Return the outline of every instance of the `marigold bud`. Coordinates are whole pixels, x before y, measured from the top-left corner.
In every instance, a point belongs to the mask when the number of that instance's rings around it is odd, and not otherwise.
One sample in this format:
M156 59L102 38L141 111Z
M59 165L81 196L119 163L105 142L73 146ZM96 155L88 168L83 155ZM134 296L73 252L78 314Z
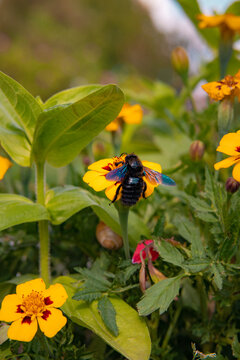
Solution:
M234 177L229 177L226 182L225 185L226 191L233 194L234 193L239 189L240 185L240 183L233 178Z
M105 248L112 250L116 250L122 247L123 243L123 241L121 237L117 234L103 222L102 221L97 225L96 232L96 237L99 243Z
M172 52L171 57L172 64L174 69L180 76L185 76L185 78L188 74L189 65L189 61L188 56L186 50L182 47L178 46L180 47L176 47Z
M190 152L190 156L193 161L197 161L201 159L203 157L205 149L205 146L203 142L199 140L196 140L190 145L189 154Z

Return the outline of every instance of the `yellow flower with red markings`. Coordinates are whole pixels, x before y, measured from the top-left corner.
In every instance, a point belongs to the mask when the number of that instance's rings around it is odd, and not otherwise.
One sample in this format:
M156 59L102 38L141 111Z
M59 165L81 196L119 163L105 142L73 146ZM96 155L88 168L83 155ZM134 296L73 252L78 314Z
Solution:
M65 288L60 284L51 285L47 290L43 280L39 278L39 279L32 280L19 285L16 288L16 294L7 295L3 300L0 312L0 321L12 322L8 330L8 337L13 340L23 341L28 342L32 340L36 333L39 325L41 331L48 337L53 337L58 333L67 322L67 318L63 316L62 311L57 308L62 306L68 297Z
M225 14L209 16L202 14L197 15L199 20L200 20L199 27L199 28L203 29L206 28L219 27L221 32L224 37L228 37L232 38L235 33L240 32L240 16L238 16L228 13Z
M216 101L222 100L227 98L228 99L233 100L235 96L237 96L239 101L240 101L240 69L237 74L234 76L228 75L224 77L224 79L217 81L212 82L202 85L203 90L205 90L211 99L215 100Z
M214 165L215 170L218 170L222 168L227 168L233 165L235 165L233 169L232 175L235 180L239 182L240 182L240 130L235 133L229 133L223 136L217 149L217 151L231 156L219 162Z
M83 180L96 191L100 191L105 190L105 193L109 200L113 202L122 199L122 195L125 187L126 196L128 197L127 206L134 205L139 199L143 197L145 198L150 196L153 192L155 187L160 184L169 185L175 185L175 182L166 175L161 174L162 169L160 165L156 163L147 161L142 161L134 154L123 154L119 157L116 157L100 160L92 164L88 167L89 171L84 175ZM139 196L134 194L135 189ZM126 186L121 186L125 181Z
M2 180L6 172L12 165L12 164L7 158L0 156L0 180Z
M116 119L115 119L105 128L106 130L111 132L116 131L121 127L123 123L134 124L139 124L142 122L143 112L142 108L139 104L131 105L127 103L125 103Z

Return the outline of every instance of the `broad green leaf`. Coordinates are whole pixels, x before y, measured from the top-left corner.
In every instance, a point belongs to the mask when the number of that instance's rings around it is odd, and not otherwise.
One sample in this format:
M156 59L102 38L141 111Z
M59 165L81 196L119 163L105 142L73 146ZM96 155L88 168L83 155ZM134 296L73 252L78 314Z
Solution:
M117 211L113 205L109 205L110 201L93 195L89 192L80 188L71 186L66 186L61 188L55 188L48 191L46 198L46 206L50 216L51 222L56 225L65 221L70 217L79 211L89 206L91 206L93 210L101 220L107 224L112 230L121 235L121 230ZM150 232L139 216L132 212L130 212L129 219L129 239L132 246L135 247L143 234L146 238L150 238Z
M118 336L119 332L116 322L116 312L111 302L107 296L103 296L98 302L98 309L101 316L106 326L114 336Z
M48 220L49 216L47 211L45 207L39 204L35 203L28 199L22 196L11 194L0 194L0 230L1 230L20 224L28 222L32 222L42 220Z
M202 36L211 47L216 48L219 41L219 29L211 28L203 29L199 29L198 25L199 23L197 17L201 12L197 0L190 0L192 1L186 0L177 0L177 1L181 6L184 11L194 25L196 29Z
M209 260L207 259L203 259L195 258L197 259L185 261L183 265L185 269L186 269L192 273L195 273L206 270L210 265L211 264Z
M121 299L117 297L109 297L110 300L116 311L116 321L119 331L119 335L116 337L107 329L98 311L98 300L90 304L83 301L78 301L71 299L75 292L75 289L73 284L76 280L73 278L64 276L55 279L55 283L61 283L65 288L69 297L65 304L61 308L70 319L81 326L84 326L91 330L99 336L106 342L125 357L130 360L149 360L151 349L151 342L148 329L144 320L140 318L137 312Z
M163 259L163 260L178 266L182 267L182 264L184 260L184 257L178 249L171 244L164 240L163 241L155 242L155 246L160 255Z
M72 103L78 101L93 92L100 89L102 87L99 85L90 85L86 86L81 86L68 89L59 92L50 97L44 104L42 108L47 109L54 106L59 105Z
M199 228L194 224L187 218L179 215L179 216L175 217L174 222L174 223L177 228L180 235L185 239L191 243L191 248L192 256L200 258L204 255L204 248L202 242Z
M164 313L168 308L171 303L178 294L179 293L180 283L181 278L185 275L182 274L175 277L162 280L147 289L141 300L137 304L138 311L141 316L146 316L150 314L154 311L159 309L160 314Z
M212 264L211 268L214 276L214 281L220 291L222 288L223 280L220 272L218 266L218 264Z
M218 222L218 218L213 214L205 212L199 212L195 214L197 215L196 216L200 219L206 222L208 222L213 223Z
M33 139L33 135L38 117L42 111L41 107L31 94L17 82L8 76L1 72L0 73L0 141L2 146L5 150L15 162L22 166L30 166L30 160L31 146Z
M33 145L33 155L37 163L47 161L53 166L58 167L66 165L71 162L86 145L99 133L104 129L107 124L116 118L121 109L124 102L124 96L120 89L113 85L107 85L74 103L67 105L58 105L49 109L44 111L40 116L36 128Z

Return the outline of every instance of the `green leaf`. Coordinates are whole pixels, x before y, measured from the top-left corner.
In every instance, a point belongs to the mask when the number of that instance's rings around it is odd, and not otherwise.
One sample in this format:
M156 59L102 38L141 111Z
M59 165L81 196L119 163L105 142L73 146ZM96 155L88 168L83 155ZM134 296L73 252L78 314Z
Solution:
M214 223L219 221L218 220L217 217L213 214L205 212L200 212L196 213L196 216L200 219L206 222Z
M33 139L33 135L38 117L42 111L41 107L31 94L17 82L8 76L1 72L0 73L0 141L2 146L5 150L15 162L22 166L30 166L30 160L31 146Z
M113 205L109 206L110 201L93 195L89 192L80 188L71 186L54 188L48 191L46 198L46 206L50 216L51 222L54 224L60 224L79 211L89 206L91 206L94 211L100 219L108 225L112 230L121 235L121 230L117 211ZM135 247L143 234L146 238L150 238L150 232L139 216L132 212L130 212L129 219L129 239L132 246Z
M235 15L240 16L240 1L235 1L226 9L225 13L230 13Z
M214 281L220 291L222 289L223 281L220 270L218 264L212 264L211 268L214 276Z
M45 207L39 204L35 203L28 199L22 196L11 194L0 194L0 230L1 230L20 224L28 222L32 222L42 220L48 220L49 216L47 211Z
M196 29L202 36L211 47L216 48L217 45L219 41L219 34L218 29L206 28L208 29L200 29L198 26L199 22L197 18L197 17L201 12L197 0L190 0L192 1L186 0L177 0L177 1L181 6L184 11L194 25Z
M92 302L94 300L101 298L102 294L102 293L92 289L84 288L80 291L76 292L76 293L73 297L74 300L83 300L88 302Z
M124 96L120 89L113 85L107 85L74 103L69 105L59 105L44 111L40 116L36 128L33 145L33 155L37 163L47 161L53 166L58 167L66 165L71 162L86 145L99 133L103 130L108 123L115 119L121 109L124 102Z
M149 360L151 349L151 342L149 332L144 319L140 318L137 312L121 299L117 297L109 297L110 300L116 312L116 323L119 330L119 335L115 337L112 334L105 325L98 311L98 302L96 301L90 304L83 301L78 301L71 299L75 292L74 283L75 279L66 276L55 279L54 283L61 283L65 288L69 297L65 304L61 308L67 316L73 321L81 326L84 326L91 330L99 336L106 342L125 357L130 360Z
M168 242L163 240L159 242L155 241L155 246L160 255L163 259L165 261L181 267L184 260L184 257L178 249Z
M240 344L238 340L238 336L239 335L235 334L233 339L232 346L233 355L238 359L240 358Z
M108 297L105 296L99 300L98 303L98 309L103 320L106 326L114 336L118 336L119 332L116 322L116 312L111 302L108 298Z
M191 248L192 256L195 257L201 258L204 254L204 249L201 238L199 228L197 227L187 218L179 215L180 216L175 217L174 221L175 225L177 228L180 235L185 239L191 243Z
M7 333L10 326L10 325L5 324L7 323L1 323L0 326L0 345L2 345L6 340L7 342L8 338ZM1 356L1 352L0 354Z
M171 303L178 294L179 293L180 283L181 278L185 275L182 274L175 277L165 279L155 284L147 289L142 299L137 304L138 311L141 316L146 316L150 314L155 310L159 309L160 314L166 311Z
M210 265L211 264L209 260L200 258L202 259L194 258L196 259L185 261L183 265L185 269L186 269L192 273L198 273L198 272L206 270Z
M81 86L68 89L59 92L50 97L44 104L43 107L45 109L58 105L73 103L87 96L93 92L100 89L102 87L99 85L89 85L87 86Z

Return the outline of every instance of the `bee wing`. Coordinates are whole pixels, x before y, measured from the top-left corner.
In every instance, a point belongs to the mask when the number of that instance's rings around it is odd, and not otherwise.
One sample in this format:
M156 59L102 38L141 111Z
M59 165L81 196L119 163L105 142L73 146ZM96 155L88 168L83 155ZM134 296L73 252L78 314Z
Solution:
M124 165L120 167L113 170L106 174L106 179L110 181L122 181L125 176L127 170L127 166L125 163Z
M169 177L159 172L146 167L144 167L144 175L149 182L153 185L163 184L164 185L172 186L176 185L175 181L173 180Z

